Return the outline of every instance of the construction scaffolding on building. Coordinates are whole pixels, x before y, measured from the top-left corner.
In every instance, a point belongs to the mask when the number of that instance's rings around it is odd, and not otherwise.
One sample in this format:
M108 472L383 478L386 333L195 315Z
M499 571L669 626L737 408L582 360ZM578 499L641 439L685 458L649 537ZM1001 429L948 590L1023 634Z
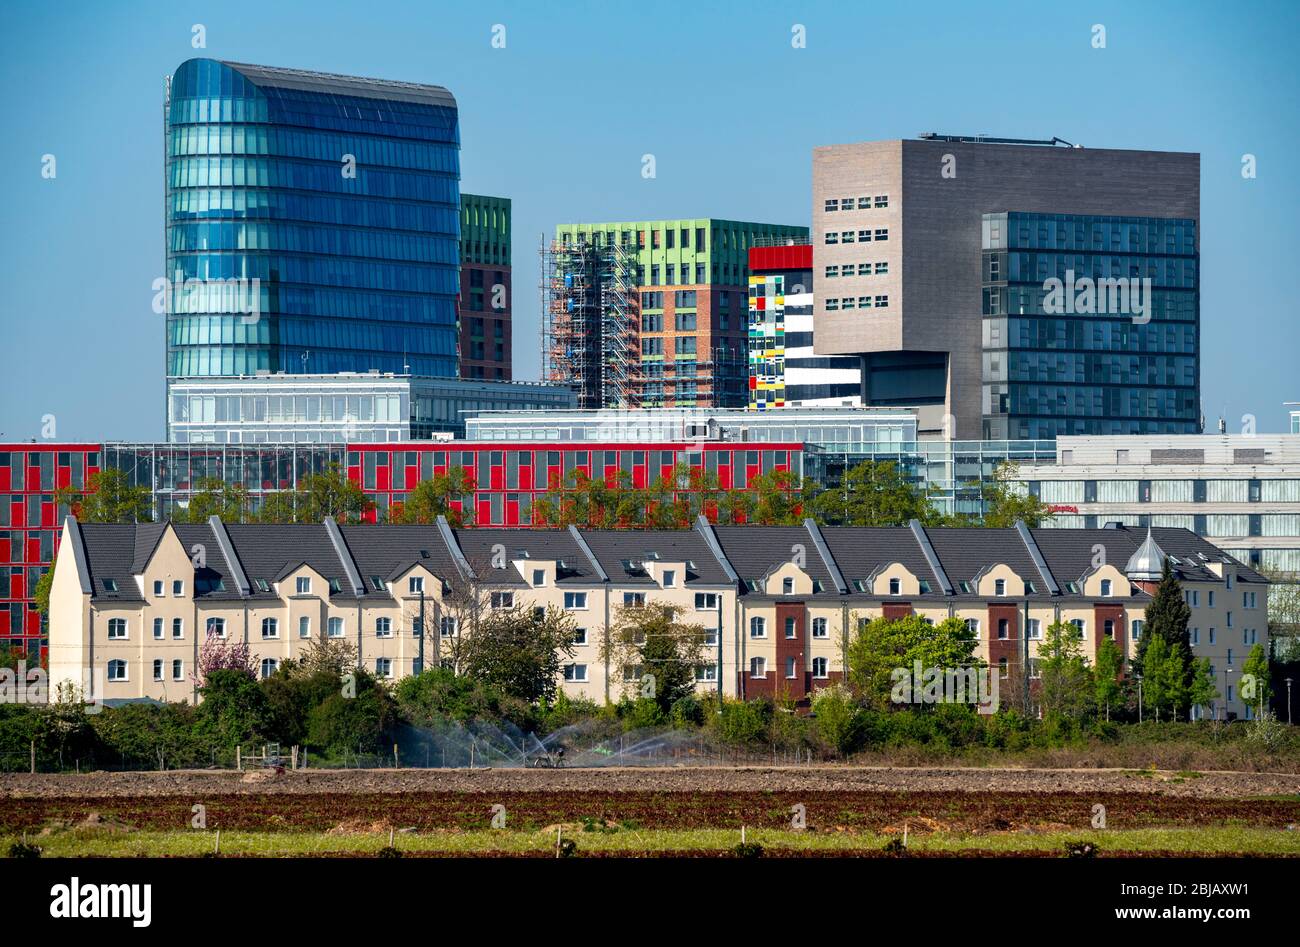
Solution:
M576 243L548 241L544 234L540 243L542 316L541 323L542 377L546 381L567 385L576 389L579 409L640 407L639 307L635 248L612 244L601 245L584 240Z

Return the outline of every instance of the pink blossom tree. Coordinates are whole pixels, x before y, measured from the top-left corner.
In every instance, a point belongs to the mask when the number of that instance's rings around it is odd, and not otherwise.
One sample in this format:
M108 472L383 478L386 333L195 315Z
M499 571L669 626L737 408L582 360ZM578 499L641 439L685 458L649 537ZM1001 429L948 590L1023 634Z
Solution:
M199 686L203 686L208 676L214 671L225 670L237 671L256 681L257 675L255 666L256 658L251 652L247 643L226 639L213 630L209 630L199 652L196 669L192 676L193 681Z

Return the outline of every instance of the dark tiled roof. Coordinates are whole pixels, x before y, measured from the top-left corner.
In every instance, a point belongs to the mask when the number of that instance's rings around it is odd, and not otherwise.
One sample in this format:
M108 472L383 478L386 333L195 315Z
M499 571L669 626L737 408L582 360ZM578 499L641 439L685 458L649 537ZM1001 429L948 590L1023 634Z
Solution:
M656 554L659 560L667 562L694 562L694 569L688 569L686 581L698 581L702 583L726 585L730 582L703 537L696 530L650 530L646 531L604 530L582 530L581 534L612 582L618 584L657 584L644 570L630 574L623 564L623 559L638 563L650 557L648 553Z
M1009 528L1004 529L969 527L965 528L934 528L926 530L936 554L955 589L961 591L961 582L966 581L974 588L976 576L994 564L1004 563L1022 578L1033 582L1040 591L1045 591L1044 584L1030 555L1016 530Z
M227 524L226 528L237 556L252 586L252 597L274 594L260 591L257 586L258 578L273 583L288 565L306 564L327 580L337 580L340 588L334 595L351 595L351 590L344 567L335 550L324 525L308 524Z
M133 524L104 524L88 523L79 525L82 535L96 601L107 603L116 601L139 602L144 601L132 572L137 542L137 526ZM112 593L105 588L105 579L114 582L118 591Z
M725 555L743 582L759 581L780 565L791 561L796 552L795 546L803 546L806 567L804 571L821 586L821 594L836 594L836 586L832 576L819 555L810 533L804 527L768 526L714 526L714 532Z
M203 568L196 571L194 593L199 597L239 599L238 585L231 572L211 528L205 524L174 524L177 536L188 554L194 559L196 546L201 546ZM220 590L215 589L218 579L222 586Z
M840 527L822 527L821 530L833 557L837 563L851 592L857 592L857 582L866 579L879 569L893 562L898 562L919 578L928 581L931 595L942 597L942 586L909 528Z
M395 579L419 561L440 579L453 585L461 577L436 525L349 525L340 527L340 531L357 567L368 594L374 594L371 577L378 576L384 581Z
M563 561L566 567L557 574L557 584L589 584L600 581L598 575L584 552L566 529L460 529L452 531L470 566L481 580L493 584L528 585L526 578L513 567L513 561L524 558L520 552L526 552L528 559L547 561ZM494 546L503 546L507 568L503 570L492 567Z
M1105 561L1124 571L1129 559L1145 539L1146 528L1129 527L1118 529L1034 529L1032 534L1059 583L1073 582L1091 571L1096 546L1104 550ZM1217 581L1218 577L1208 568L1208 563L1227 560L1237 565L1239 578L1249 582L1264 582L1263 577L1192 531L1181 528L1156 527L1152 529L1152 536L1165 554L1173 556L1179 561L1174 567L1180 579L1192 581Z

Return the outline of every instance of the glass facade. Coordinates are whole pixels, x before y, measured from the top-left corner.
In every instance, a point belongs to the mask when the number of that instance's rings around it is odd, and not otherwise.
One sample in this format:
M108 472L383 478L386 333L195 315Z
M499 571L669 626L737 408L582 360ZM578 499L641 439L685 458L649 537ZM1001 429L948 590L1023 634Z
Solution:
M983 216L983 392L983 432L987 438L1045 438L1074 434L1199 433L1199 258L1195 220L1181 219L1040 214L1011 212Z
M451 95L439 87L334 76L195 59L182 63L170 81L165 111L167 375L172 376L239 376L258 372L321 373L373 370L456 376L459 242L459 144L457 107Z

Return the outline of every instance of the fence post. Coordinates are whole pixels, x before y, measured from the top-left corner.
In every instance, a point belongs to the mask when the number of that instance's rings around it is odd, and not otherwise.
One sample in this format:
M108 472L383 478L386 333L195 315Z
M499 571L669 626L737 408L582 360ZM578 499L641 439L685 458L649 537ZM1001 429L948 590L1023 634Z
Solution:
M236 767L238 771L242 771L242 745L237 745L236 750Z
M36 760L35 741L32 739L30 746L30 770L31 774L36 774Z
M395 768L400 768L399 752L398 745L394 743L394 756Z

